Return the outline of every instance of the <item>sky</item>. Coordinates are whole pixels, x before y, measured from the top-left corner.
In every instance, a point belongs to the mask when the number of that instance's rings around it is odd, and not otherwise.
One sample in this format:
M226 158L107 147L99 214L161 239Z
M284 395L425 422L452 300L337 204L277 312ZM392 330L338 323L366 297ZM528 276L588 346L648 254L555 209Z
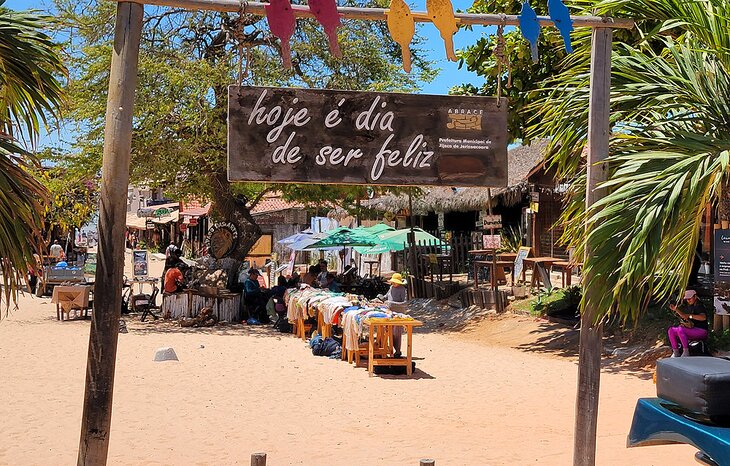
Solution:
M419 32L427 41L423 44L427 58L435 62L435 67L442 70L432 82L423 84L421 94L447 94L450 88L458 84L468 83L479 85L483 84L483 79L471 72L467 71L465 66L460 70L457 63L446 60L443 41L434 25L429 23L421 26ZM482 34L494 32L494 27L487 28L475 26L472 31L464 30L457 32L454 38L454 47L458 50L474 43ZM17 10L32 9L43 9L52 2L41 0L6 0L4 7ZM57 131L43 136L40 142L41 147L58 145L60 140L68 140L72 137L67 130L62 129L60 133ZM471 6L474 0L451 0L455 9L464 10ZM407 0L413 11L425 11L425 0Z

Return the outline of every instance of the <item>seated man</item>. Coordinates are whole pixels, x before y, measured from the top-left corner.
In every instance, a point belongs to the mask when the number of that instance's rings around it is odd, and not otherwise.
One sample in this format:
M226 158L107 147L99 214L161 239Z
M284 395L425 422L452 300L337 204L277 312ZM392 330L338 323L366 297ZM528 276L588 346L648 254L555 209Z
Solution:
M253 317L262 322L266 323L268 319L265 308L268 300L268 291L259 284L258 278L260 274L258 270L254 268L250 268L248 279L244 282L245 302L250 308L249 312L251 317Z
M168 269L164 277L164 292L169 293L174 293L183 291L184 287L184 277L182 272L178 266L175 266Z

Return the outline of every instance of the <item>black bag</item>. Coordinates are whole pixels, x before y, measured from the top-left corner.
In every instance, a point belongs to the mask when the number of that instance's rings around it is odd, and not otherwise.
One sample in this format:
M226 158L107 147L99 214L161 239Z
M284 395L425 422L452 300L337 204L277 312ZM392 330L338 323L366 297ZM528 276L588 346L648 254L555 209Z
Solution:
M280 332L283 333L291 333L292 329L292 325L289 323L287 319L280 319L277 324L275 328Z

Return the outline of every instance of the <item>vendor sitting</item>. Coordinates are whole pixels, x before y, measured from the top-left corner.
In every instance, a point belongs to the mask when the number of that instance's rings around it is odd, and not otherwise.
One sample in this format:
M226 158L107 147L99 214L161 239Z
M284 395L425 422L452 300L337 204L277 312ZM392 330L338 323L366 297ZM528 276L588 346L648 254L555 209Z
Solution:
M387 305L398 304L405 304L407 301L407 290L405 286L406 282L405 281L400 273L394 273L389 281L391 285L386 295L379 296ZM394 356L399 358L401 355L401 340L403 329L401 326L393 327L393 347L395 351Z
M175 293L183 291L184 287L184 277L182 272L179 267L176 265L167 270L164 277L164 292L169 293Z
M668 335L670 343L673 350L672 358L680 356L684 357L689 356L689 340L705 340L708 336L708 325L706 312L703 305L697 296L695 290L687 290L684 295L684 304L679 308L674 305L669 305L670 309L678 315L682 320L680 325L668 328ZM682 350L680 355L679 342L681 342Z
M249 312L250 316L255 318L262 322L268 321L265 308L268 300L268 290L262 288L258 280L260 274L258 270L254 268L251 268L248 273L248 279L244 281L245 301L246 305L249 306Z

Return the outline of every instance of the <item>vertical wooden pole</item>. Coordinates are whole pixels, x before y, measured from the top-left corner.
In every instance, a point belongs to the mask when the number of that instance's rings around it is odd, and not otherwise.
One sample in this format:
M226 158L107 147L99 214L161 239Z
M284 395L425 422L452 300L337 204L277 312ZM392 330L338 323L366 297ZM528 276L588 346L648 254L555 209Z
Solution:
M101 200L98 229L99 238L95 287L95 308L92 316L87 363L86 384L78 459L78 465L105 465L107 460L112 409L113 390L121 301L124 260L124 235L131 146L133 109L143 14L143 5L136 3L118 2L111 66L105 125L101 189Z
M266 466L266 453L253 453L251 456L251 466Z
M597 315L601 310L594 307L598 295L606 290L586 288L584 299L587 304L581 317L581 323L575 431L574 438L574 466L595 466L596 434L600 381L600 371L603 324L593 324ZM586 204L587 209L605 195L605 189L597 189L597 185L607 179L607 165L601 162L608 156L610 124L611 53L612 33L611 28L593 28L592 45L589 110ZM590 257L594 252L587 246L586 257Z

